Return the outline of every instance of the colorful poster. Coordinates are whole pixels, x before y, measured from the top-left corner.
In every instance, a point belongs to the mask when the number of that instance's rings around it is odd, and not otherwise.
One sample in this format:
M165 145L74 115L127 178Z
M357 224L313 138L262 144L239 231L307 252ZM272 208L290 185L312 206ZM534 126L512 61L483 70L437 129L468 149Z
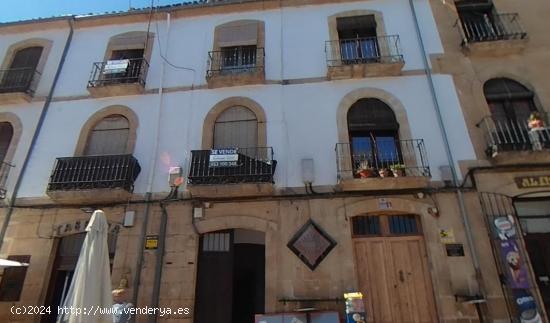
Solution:
M525 262L522 258L516 240L510 239L511 240L502 241L500 242L501 256L505 265L505 269L510 288L515 289L528 289L529 285L528 274Z
M346 293L344 294L346 309L346 323L365 323L366 321L365 306L364 308L363 296L361 292L353 292L351 293Z
M502 240L515 239L516 235L515 224L514 219L512 215L507 215L509 216L504 216L495 218L493 222L496 235L498 239Z
M514 290L514 299L517 306L519 318L521 323L541 323L543 322L538 310L536 302L533 296L529 292L528 290Z

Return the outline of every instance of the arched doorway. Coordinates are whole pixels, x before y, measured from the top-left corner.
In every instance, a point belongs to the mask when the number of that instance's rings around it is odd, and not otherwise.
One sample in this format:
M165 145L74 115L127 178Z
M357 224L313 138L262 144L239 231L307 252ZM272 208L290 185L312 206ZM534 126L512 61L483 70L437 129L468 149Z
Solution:
M363 293L366 305L367 317L367 322L387 323L410 322L437 322L431 279L427 264L427 255L420 223L418 216L411 214L392 213L394 214L369 214L352 217L352 234L359 290Z
M254 314L263 313L265 304L265 234L259 231L243 229L233 229L206 233L200 236L196 287L194 323L254 323Z
M56 322L58 313L57 308L62 304L69 289L83 244L86 237L86 232L78 232L80 233L71 234L58 238L54 245L57 246L56 254L50 278L46 297L45 306L49 306L52 310L51 312L42 316L40 322L43 323L51 323ZM108 236L108 245L110 265L112 270L116 247L116 240L118 236L116 232L110 232ZM77 221L74 225L83 225L82 222ZM84 223L87 225L87 221Z

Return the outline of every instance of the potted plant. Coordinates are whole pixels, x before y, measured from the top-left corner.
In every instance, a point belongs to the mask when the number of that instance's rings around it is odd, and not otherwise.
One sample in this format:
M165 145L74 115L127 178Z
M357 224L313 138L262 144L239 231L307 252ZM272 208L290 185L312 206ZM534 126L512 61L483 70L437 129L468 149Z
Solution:
M377 175L373 167L368 166L368 162L361 162L359 166L356 171L356 175L360 178L365 178L376 177Z
M385 177L394 177L394 175L393 171L389 168L383 168L379 170L379 176L384 178Z
M390 167L394 177L402 177L406 176L405 167L405 165L403 164L395 164Z
M534 111L536 112L531 113L531 114L528 120L528 125L529 129L533 130L541 128L545 127L544 126L544 122L540 114L541 113Z

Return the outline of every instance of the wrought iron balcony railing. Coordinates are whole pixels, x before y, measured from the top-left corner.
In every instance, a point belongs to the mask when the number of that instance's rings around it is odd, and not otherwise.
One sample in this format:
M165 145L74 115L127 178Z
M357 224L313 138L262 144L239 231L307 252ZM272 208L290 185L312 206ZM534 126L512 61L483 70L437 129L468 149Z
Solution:
M340 143L336 144L337 169L339 180L349 178L351 174L354 178L380 177L424 176L431 176L427 155L423 139L413 139L411 140L382 141L373 144L363 145L355 149L348 143Z
M207 72L207 77L211 77L217 75L226 75L244 73L253 73L262 71L264 68L264 61L265 59L264 48L258 48L255 46L241 46L239 47L222 48L222 50L209 52L209 69Z
M26 93L31 95L35 92L38 82L40 75L34 68L16 68L14 69L0 70L0 93L8 93L21 92Z
M459 18L455 25L458 26L461 33L462 41L463 45L467 43L503 40L522 39L526 38L527 34L523 29L520 23L519 16L517 13L496 14L484 14L480 13L480 17L475 19L467 18Z
M113 60L100 62L93 63L93 66L88 84L88 87L98 87L118 84L131 83L136 83L145 86L149 64L145 58L138 58L136 59Z
M326 58L328 66L337 66L353 64L389 63L403 62L403 56L401 52L399 39L399 35L387 35L387 36L347 39L343 39L331 41L326 41L325 46Z
M499 120L490 116L484 118L476 125L483 131L487 145L486 150L486 154L490 157L495 157L499 152L510 151L525 151L550 149L550 129L547 114L541 113L541 124L530 124L528 120L517 121L511 120Z
M4 199L6 196L7 190L6 185L8 176L10 171L10 170L15 166L6 162L0 162L0 200Z
M134 182L141 170L141 168L136 158L131 155L108 155L104 156L95 156L69 157L57 158L48 186L48 191L58 191L107 188L121 188L129 192L133 192Z
M273 177L277 163L273 158L273 149L270 147L254 147L252 148L238 148L224 149L202 150L195 150L191 152L191 162L188 180L188 184L223 184L246 183L273 183Z

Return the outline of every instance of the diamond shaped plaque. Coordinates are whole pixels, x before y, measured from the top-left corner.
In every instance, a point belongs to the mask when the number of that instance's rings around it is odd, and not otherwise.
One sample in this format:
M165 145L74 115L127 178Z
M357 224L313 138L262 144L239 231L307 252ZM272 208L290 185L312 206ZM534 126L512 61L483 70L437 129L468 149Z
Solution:
M314 222L311 219L303 225L297 232L292 239L288 242L287 247L291 250L313 271L322 261L335 246L336 242Z

